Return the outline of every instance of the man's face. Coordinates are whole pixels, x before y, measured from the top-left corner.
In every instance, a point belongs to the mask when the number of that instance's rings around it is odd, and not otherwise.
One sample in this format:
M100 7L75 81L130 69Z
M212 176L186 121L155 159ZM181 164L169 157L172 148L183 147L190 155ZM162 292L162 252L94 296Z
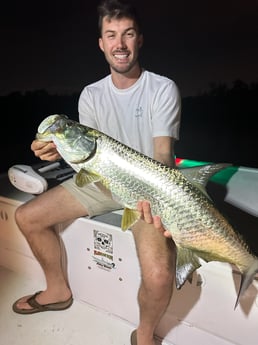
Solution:
M105 57L111 68L115 71L119 73L126 73L130 71L137 61L138 57L139 49L142 45L143 41L142 35L139 35L136 27L133 20L128 18L116 19L112 19L109 21L105 16L102 24L102 36L99 40L99 44L100 48L104 53Z

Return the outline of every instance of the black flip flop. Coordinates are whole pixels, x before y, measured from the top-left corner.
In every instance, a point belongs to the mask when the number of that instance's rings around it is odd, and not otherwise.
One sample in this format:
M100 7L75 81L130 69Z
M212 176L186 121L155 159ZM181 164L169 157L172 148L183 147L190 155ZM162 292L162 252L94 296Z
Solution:
M15 301L12 307L13 311L19 314L32 314L40 312L51 311L59 311L64 310L68 308L72 305L73 301L72 295L68 300L61 302L51 303L43 305L39 304L36 300L36 296L40 294L43 291L37 291L33 296L29 297L27 301L25 302L27 303L33 308L31 309L22 309L17 307L17 303L19 303L21 299L19 299Z

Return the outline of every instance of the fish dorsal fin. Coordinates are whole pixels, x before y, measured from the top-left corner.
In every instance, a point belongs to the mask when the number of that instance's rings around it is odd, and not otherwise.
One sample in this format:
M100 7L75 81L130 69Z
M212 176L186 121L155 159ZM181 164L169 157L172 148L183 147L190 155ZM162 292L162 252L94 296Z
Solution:
M134 209L125 208L122 216L121 227L123 231L127 230L128 229L133 225L140 219L141 215L142 214L138 211Z
M180 289L185 282L187 280L191 279L193 272L201 266L200 260L199 260L198 256L194 254L192 250L178 246L177 247L176 269L176 285L177 289Z
M75 181L77 186L82 187L87 184L101 180L101 176L99 174L86 171L85 169L82 169L77 173Z
M210 178L219 171L228 167L232 165L231 164L225 163L215 163L213 164L206 164L206 165L189 168L182 169L180 170L185 177L203 193L206 197L210 198L205 188Z

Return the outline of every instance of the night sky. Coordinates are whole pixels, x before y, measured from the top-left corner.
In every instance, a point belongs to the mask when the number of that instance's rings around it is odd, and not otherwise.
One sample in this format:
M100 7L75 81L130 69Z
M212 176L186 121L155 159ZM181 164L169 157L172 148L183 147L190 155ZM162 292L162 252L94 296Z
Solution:
M239 79L247 83L258 82L258 0L181 1L163 0L156 1L143 0L136 1L142 18L145 41L140 60L143 67L157 73L166 75L175 81L180 89L182 96L196 95L209 89L212 83L225 83L230 86L233 81ZM67 94L80 91L87 84L103 77L109 70L102 53L98 47L97 10L98 1L78 0L69 1L53 0L38 1L25 0L23 1L11 1L1 5L0 16L1 58L0 71L0 96L16 91L46 90L50 93Z

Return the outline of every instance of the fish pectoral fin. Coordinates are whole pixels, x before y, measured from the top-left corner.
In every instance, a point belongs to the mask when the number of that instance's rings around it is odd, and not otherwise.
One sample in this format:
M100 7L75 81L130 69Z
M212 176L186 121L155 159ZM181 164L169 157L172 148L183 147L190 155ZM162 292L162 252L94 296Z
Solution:
M201 266L201 264L198 256L190 249L185 248L177 246L176 270L176 285L177 289L181 288L187 279L191 284L192 278L192 276L193 272Z
M85 169L82 169L77 173L75 181L77 186L82 187L87 184L101 180L101 176L99 174L86 171Z
M131 227L133 225L140 219L141 215L142 214L138 211L134 209L125 208L122 216L121 227L122 230L124 231Z

